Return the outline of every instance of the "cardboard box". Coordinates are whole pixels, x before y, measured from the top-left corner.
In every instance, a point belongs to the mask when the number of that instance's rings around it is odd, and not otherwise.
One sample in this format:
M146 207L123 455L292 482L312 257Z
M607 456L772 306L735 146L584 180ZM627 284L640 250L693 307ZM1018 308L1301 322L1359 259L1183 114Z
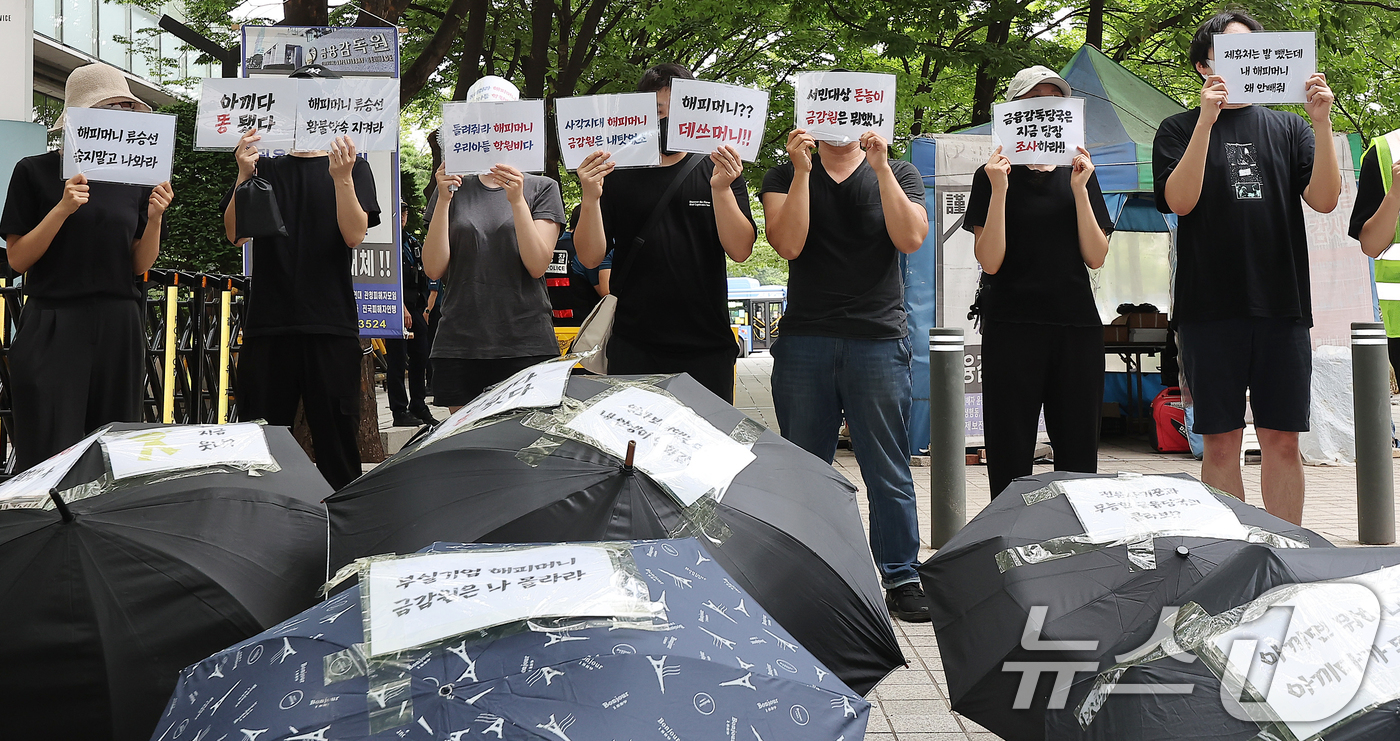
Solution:
M1126 325L1114 324L1104 327L1104 342L1107 344L1121 344L1129 341L1129 329Z
M1142 328L1161 329L1165 330L1168 326L1168 319L1166 314L1158 312L1156 313L1131 313L1127 315L1128 319L1128 326L1131 328Z

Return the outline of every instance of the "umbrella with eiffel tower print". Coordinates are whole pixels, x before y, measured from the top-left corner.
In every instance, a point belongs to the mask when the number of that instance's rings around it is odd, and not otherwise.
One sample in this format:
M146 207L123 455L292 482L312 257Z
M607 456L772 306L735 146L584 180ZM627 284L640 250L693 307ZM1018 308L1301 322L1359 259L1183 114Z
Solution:
M231 741L331 741L340 739L594 741L621 739L743 739L747 741L857 741L863 737L870 706L778 625L693 538L623 543L510 546L436 544L421 555L361 561L360 583L286 622L184 670L152 740L225 738ZM614 555L591 563L588 553L602 549Z

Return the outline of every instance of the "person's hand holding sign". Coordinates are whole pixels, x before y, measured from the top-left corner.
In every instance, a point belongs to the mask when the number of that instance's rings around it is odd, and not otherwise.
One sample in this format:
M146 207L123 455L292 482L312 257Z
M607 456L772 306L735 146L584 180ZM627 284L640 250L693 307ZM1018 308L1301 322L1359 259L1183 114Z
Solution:
M154 222L160 219L173 200L173 190L169 181L164 181L153 188L148 203L148 221Z
M1010 160L1002 152L1004 147L998 146L993 152L985 166L985 170L994 192L1005 193L1009 185L1009 175L1011 167Z
M1324 73L1318 72L1308 78L1305 89L1307 98L1305 109L1315 127L1322 122L1330 123L1330 111L1335 97L1326 80Z
M1223 78L1218 75L1209 75L1204 82L1200 96L1200 114L1199 123L1206 125L1212 125L1218 120L1219 112L1228 102L1228 92Z
M575 172L580 182L581 193L585 201L591 199L595 201L601 197L604 179L616 167L610 160L611 154L600 150L589 155Z
M497 184L505 190L509 202L513 205L519 205L524 203L523 187L525 179L523 174L515 168L504 164L496 164L489 173L496 180Z
M812 149L816 147L815 139L803 129L795 129L789 134L786 148L791 162L798 173L810 173L813 166Z
M867 162L876 173L881 173L890 169L888 161L888 149L889 143L875 131L868 131L860 137L859 143L865 153Z
M439 165L434 174L436 182L436 190L439 201L444 202L450 201L455 191L460 187L462 180L461 176L457 175L450 175L446 174L445 163Z
M55 208L61 210L65 218L75 212L80 207L88 202L90 188L85 174L79 173L66 181L61 201Z
M253 128L246 132L239 140L234 152L238 170L237 184L241 184L252 177L256 171L256 167L260 154L255 143L261 139L257 129Z
M743 174L743 162L737 150L729 145L723 145L710 154L710 159L715 166L710 181L712 190L728 189L735 180Z
M1077 147L1079 154L1075 156L1072 163L1071 184L1075 191L1085 190L1089 181L1095 170L1090 154L1084 147Z
M356 148L350 137L342 135L332 140L329 152L329 171L333 179L344 182L350 182L352 172L356 158Z

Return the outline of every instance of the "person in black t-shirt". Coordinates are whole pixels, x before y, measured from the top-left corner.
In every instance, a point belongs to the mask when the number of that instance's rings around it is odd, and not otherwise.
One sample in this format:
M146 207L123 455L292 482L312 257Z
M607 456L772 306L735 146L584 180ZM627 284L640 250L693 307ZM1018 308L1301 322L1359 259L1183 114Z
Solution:
M1055 470L1096 473L1098 437L1104 382L1103 330L1087 271L1101 266L1107 255L1112 224L1089 153L1081 147L1070 167L1011 165L999 146L985 165L976 171L963 228L976 235L975 254L984 272L978 303L982 314L983 412L990 488L994 498L1015 478L1032 475L1038 423L1042 408L1054 452ZM1037 66L1021 70L1007 87L1007 100L1070 95L1070 85L1047 67Z
M411 333L411 337L385 340L387 368L386 389L395 426L435 425L439 421L433 418L426 402L426 387L431 341L428 303L429 295L428 282L423 271L420 244L412 235L403 230L407 223L409 203L403 202L401 211L403 308L404 329ZM403 382L407 372L407 393Z
M693 73L678 64L662 64L646 70L636 91L657 93L662 155L660 167L615 172L607 154L598 151L586 158L577 171L582 191L582 210L573 242L583 267L598 268L610 248L613 252L610 292L618 298L612 333L607 345L608 372L612 374L688 373L714 393L732 404L734 391L734 362L739 352L729 323L726 257L740 263L750 256L756 236L741 159L735 148L724 145L708 156L670 152L665 146L672 78L693 79ZM684 173L686 178L669 203L658 203L672 182ZM665 211L651 234L640 234L658 207Z
M255 175L270 182L288 237L259 237L253 241L251 280L242 346L237 366L239 417L246 420L263 419L274 425L292 427L300 401L311 433L317 466L333 488L340 489L361 474L358 440L361 394L361 351L351 272L352 251L381 219L371 168L348 136L336 137L329 150L260 158L255 144L261 138L253 128L242 137L235 152L239 185ZM225 196L224 221L227 238L238 245L245 241L236 232L236 210L232 190Z
M17 474L76 443L92 430L111 422L140 422L144 383L145 327L136 277L151 267L159 253L164 212L174 197L168 181L153 188L87 180L82 173L63 180L61 150L21 159L15 166L0 221L11 269L22 274L26 301L9 354ZM132 95L122 72L98 62L73 70L66 83L67 106L149 111L149 107Z
M1363 155L1356 199L1350 221L1349 234L1360 242L1363 253L1375 260L1375 287L1388 339L1388 352L1392 368L1400 375L1400 226L1396 226L1400 218L1400 128L1375 139ZM1390 161L1382 163L1382 151Z
M928 233L923 180L912 163L888 159L888 143L873 130L845 144L818 143L801 128L789 133L787 148L791 162L768 170L761 191L768 240L778 254L790 261L788 304L780 335L773 346L772 394L782 436L830 464L844 414L870 502L870 543L892 615L907 622L928 622L932 616L916 570L920 536L910 461L909 419L912 405L911 348L907 334L900 255L918 251Z
M1311 312L1307 247L1302 201L1323 214L1335 209L1342 187L1329 118L1334 96L1321 72L1307 80L1305 108L1313 126L1296 114L1245 104L1231 104L1224 80L1212 72L1214 34L1262 31L1259 22L1243 12L1223 12L1198 27L1190 46L1190 62L1204 79L1198 108L1164 119L1155 137L1153 157L1154 187L1158 210L1179 215L1172 311L1178 327L1181 368L1194 416L1193 431L1204 436L1203 481L1241 498L1245 497L1240 465L1247 392L1263 455L1262 494L1267 511L1296 524L1301 522L1305 484L1297 436L1308 429L1311 368Z

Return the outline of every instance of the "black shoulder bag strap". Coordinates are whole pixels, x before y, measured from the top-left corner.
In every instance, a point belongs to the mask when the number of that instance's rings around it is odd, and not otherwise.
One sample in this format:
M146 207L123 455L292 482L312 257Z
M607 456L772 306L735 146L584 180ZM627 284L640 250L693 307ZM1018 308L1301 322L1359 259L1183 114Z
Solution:
M707 157L693 153L685 162L678 167L678 172L660 198L646 223L633 239L632 246L632 258L625 267L630 269L647 240L659 225L670 203L679 191L684 182L690 175ZM610 285L623 284L626 272L619 266L614 271L615 277L610 280Z

